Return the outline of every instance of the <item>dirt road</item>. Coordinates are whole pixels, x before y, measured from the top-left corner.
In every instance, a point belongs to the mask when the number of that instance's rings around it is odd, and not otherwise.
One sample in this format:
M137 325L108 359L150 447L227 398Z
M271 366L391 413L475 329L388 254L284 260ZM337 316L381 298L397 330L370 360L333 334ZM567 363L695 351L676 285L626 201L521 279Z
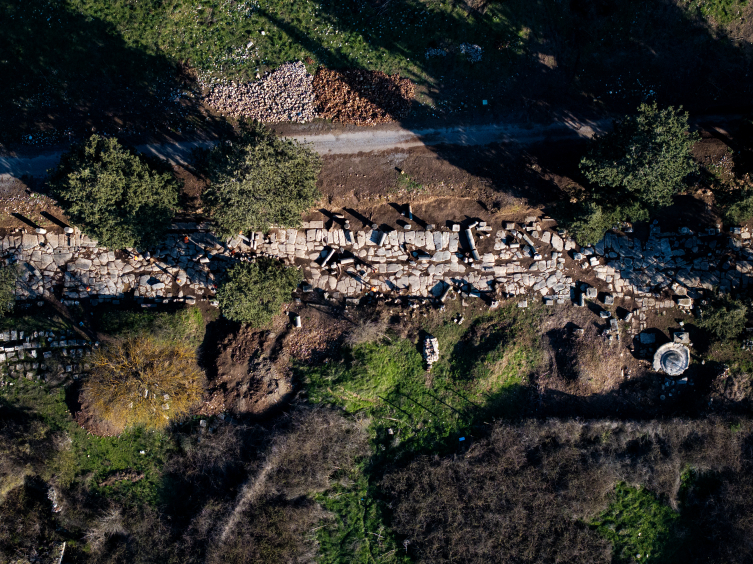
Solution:
M525 144L543 141L573 138L588 138L609 127L611 120L592 122L567 120L546 125L522 126L518 124L494 124L408 130L392 124L383 126L331 133L292 134L286 137L312 144L315 151L323 155L354 154L365 152L376 152L442 144L468 146L496 143L516 143ZM16 155L12 156L0 155L0 174L20 177L24 175L35 176L44 176L47 170L57 165L63 151L52 151L48 153L31 156ZM162 158L174 164L185 164L194 148L212 146L213 141L195 141L170 144L151 144L135 146L137 151Z

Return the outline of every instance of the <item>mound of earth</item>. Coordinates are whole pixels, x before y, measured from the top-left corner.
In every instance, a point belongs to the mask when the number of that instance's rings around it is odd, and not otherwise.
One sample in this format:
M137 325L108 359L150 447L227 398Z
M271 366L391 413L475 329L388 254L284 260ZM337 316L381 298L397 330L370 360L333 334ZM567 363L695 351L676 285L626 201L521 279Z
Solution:
M345 70L336 70L319 68L313 82L317 114L321 117L348 124L365 125L375 125L381 123L391 122L406 116L410 110L415 88L414 84L409 80L396 75L390 76L382 72L353 69Z
M197 413L209 416L225 411L256 416L261 416L284 403L294 392L290 360L306 364L322 362L339 351L345 333L354 323L345 319L340 312L317 304L296 306L295 312L302 316L303 329L293 328L287 311L275 319L269 331L244 327L219 341L216 350L216 358L206 358L216 369L216 374L209 373L210 381L207 397Z
M68 402L71 413L76 422L83 428L95 435L100 436L118 436L123 432L124 428L116 426L98 416L94 413L81 390L80 384L68 392L74 400L73 402Z

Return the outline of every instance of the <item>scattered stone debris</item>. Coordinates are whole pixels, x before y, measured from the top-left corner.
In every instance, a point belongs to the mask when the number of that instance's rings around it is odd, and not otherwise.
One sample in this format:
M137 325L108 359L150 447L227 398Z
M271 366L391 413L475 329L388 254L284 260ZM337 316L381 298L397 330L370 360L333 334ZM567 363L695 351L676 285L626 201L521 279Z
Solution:
M360 125L374 125L393 121L405 117L409 112L414 94L415 86L409 79L402 78L398 75L390 76L382 72L356 69L338 70L319 68L313 82L316 100L316 110L321 117L344 123Z
M426 59L429 59L433 57L443 57L447 55L447 51L443 50L444 49L433 48L429 48L428 50L427 48L425 55Z
M430 370L432 365L439 360L439 349L438 340L432 336L428 335L424 338L423 349L422 354Z
M285 63L274 71L254 82L239 84L235 82L213 85L205 98L206 104L233 117L245 117L268 123L274 123L286 121L304 123L313 120L316 116L314 105L313 75L309 74L302 62Z
M467 43L462 43L460 46L461 53L466 55L468 61L472 63L480 62L482 59L483 49L479 45Z

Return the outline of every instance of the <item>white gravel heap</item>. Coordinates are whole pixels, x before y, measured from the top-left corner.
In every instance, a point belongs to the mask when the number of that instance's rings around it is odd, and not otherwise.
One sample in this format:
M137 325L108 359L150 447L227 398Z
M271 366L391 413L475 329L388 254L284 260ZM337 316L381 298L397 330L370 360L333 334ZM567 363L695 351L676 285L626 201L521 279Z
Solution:
M233 117L246 117L269 123L275 123L285 121L303 123L313 120L316 116L312 83L314 77L308 73L303 63L299 61L285 64L255 82L242 84L230 83L214 85L204 99L207 104L217 110Z
M482 59L483 49L479 45L466 43L462 43L460 46L461 53L465 54L469 62L473 63L480 62Z

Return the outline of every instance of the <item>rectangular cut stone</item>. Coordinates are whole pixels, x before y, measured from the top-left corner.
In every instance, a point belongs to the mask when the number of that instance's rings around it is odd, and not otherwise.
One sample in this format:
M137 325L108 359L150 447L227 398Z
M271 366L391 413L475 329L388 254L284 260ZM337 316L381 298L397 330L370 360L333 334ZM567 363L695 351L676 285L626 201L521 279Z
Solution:
M449 239L448 248L449 252L454 253L458 251L459 241L459 233L454 233L449 234Z
M21 245L24 250L32 249L34 247L38 245L38 239L37 235L27 234L22 234L22 241Z

